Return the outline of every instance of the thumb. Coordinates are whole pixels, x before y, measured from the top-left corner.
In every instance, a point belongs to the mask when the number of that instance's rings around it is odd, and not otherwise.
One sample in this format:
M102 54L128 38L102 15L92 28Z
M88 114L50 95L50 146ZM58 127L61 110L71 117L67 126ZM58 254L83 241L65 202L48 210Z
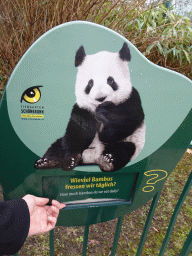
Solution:
M46 205L49 201L49 199L47 198L35 197L36 204L39 206L42 206Z

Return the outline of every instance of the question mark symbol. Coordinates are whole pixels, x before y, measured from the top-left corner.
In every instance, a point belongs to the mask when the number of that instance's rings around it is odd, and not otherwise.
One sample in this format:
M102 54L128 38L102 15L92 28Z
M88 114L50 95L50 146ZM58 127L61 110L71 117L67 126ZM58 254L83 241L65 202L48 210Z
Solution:
M154 186L153 185L161 180L165 179L168 175L168 173L166 171L157 169L158 170L151 170L144 173L145 176L151 177L153 178L148 179L147 183L146 181L147 186L143 187L142 191L145 192L152 192L154 190Z
M117 185L116 184L116 183L115 181L113 186Z

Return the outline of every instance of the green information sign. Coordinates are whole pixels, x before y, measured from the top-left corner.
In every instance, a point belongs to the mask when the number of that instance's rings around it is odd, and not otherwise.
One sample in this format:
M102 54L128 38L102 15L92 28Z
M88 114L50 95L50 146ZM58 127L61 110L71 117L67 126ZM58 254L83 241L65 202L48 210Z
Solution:
M79 207L85 207L96 204L98 205L102 205L107 203L112 205L123 204L130 204L132 201L137 178L137 174L133 173L121 174L116 174L116 173L111 176L107 176L96 173L91 175L85 176L80 175L70 176L61 176L57 177L47 176L43 177L42 182L42 186L43 196L49 198L56 199L61 202L65 202L66 206ZM129 181L129 186L127 186L127 181Z
M1 150L0 159L0 181L3 187L5 199L20 198L27 194L46 197L67 203L67 207L60 211L57 225L69 226L78 225L87 225L112 219L131 212L148 202L162 187L166 179L181 158L191 141L192 119L192 82L187 78L177 73L158 66L147 60L126 38L107 28L93 23L81 21L74 21L55 27L40 37L28 50L23 56L15 68L9 80L2 98L0 109L1 121L0 132L1 136L0 141Z

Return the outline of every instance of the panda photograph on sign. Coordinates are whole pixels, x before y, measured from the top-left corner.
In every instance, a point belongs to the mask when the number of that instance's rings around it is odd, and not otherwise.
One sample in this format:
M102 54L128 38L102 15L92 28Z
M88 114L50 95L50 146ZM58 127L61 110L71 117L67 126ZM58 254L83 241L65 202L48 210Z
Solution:
M106 51L101 51L91 55L87 55L83 46L77 50L75 58L75 66L78 70L76 80L76 85L75 89L76 101L71 112L71 116L66 129L65 135L54 142L47 150L43 157L37 160L34 165L36 169L50 169L61 168L65 171L74 169L77 165L98 165L103 172L113 172L122 168L139 154L143 147L145 142L145 119L140 97L138 91L132 86L128 64L131 60L131 54L127 43L124 43L122 47L119 51L114 53Z

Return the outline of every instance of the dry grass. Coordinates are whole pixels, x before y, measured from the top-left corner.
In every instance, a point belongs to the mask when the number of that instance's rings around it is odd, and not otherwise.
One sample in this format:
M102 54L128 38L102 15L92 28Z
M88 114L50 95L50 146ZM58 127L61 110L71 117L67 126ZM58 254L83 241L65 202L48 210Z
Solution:
M86 20L98 23L99 24L103 24L113 10L118 8L122 1L118 0L114 2L108 2L105 0L88 0L84 1L78 0L60 0L56 1L52 0L5 0L0 0L0 69L1 71L0 76L2 79L3 84L5 84L13 69L21 57L31 44L44 33L50 29L60 24L75 20ZM123 17L127 16L130 11L138 5L142 5L144 1L137 1L131 6L124 8ZM118 28L118 23L114 20L107 25L111 28ZM121 17L122 11L118 13L118 17Z

